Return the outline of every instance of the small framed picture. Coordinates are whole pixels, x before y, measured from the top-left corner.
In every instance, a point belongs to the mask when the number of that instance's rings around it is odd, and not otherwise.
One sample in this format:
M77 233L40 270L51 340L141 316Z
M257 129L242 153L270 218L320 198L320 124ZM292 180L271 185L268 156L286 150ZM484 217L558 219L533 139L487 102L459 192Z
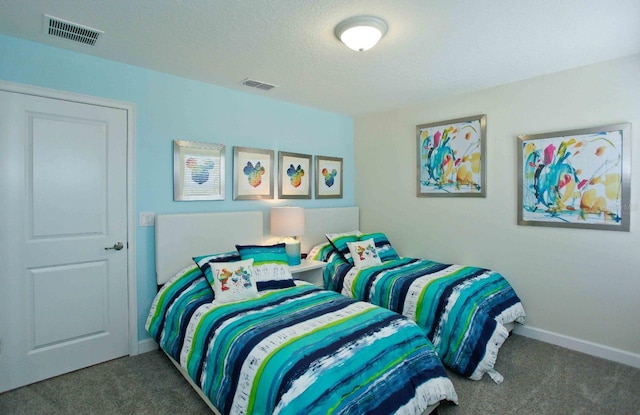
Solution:
M304 154L284 152L279 152L279 176L278 197L282 199L311 199L311 185L312 179L311 164L312 156Z
M178 140L174 140L173 144L174 154L174 201L188 201L221 200L225 199L225 145Z
M419 125L416 126L417 142L417 197L486 197L486 149L486 114L473 116Z
M273 183L273 173L274 151L253 148L241 147L234 147L233 172L233 200L273 199L274 192Z
M343 198L343 182L342 177L343 167L343 159L341 158L321 156L315 156L316 166L316 177L315 198L318 199L339 198Z

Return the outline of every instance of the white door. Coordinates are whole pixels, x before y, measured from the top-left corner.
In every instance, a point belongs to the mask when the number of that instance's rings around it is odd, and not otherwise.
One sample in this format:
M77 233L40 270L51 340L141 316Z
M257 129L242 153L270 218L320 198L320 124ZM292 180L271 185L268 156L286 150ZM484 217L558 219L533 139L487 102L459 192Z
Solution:
M13 92L0 91L0 295L0 392L129 354L127 270L127 114L125 110L41 97ZM123 249L104 249L118 246L122 243Z

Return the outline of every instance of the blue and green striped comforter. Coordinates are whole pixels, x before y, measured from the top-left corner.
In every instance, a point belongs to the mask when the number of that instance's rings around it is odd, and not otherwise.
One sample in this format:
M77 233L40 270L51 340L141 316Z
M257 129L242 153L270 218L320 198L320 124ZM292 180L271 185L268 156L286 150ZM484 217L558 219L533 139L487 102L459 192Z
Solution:
M211 288L196 266L182 271L161 289L154 300L145 326L164 351L180 364L213 404L222 414L421 414L428 406L443 400L457 401L455 390L433 348L420 328L408 319L382 308L363 302L359 302L305 283L289 288L261 292L258 298L232 303L218 304L214 302Z
M405 258L383 262L381 265L359 269L354 267L336 254L324 271L325 287L349 297L381 306L410 318L423 328L445 365L464 376L478 381L487 372L496 382L501 383L502 377L493 369L499 349L508 336L508 331L504 324L524 321L525 313L519 298L509 283L499 273L480 268L439 263L423 259Z

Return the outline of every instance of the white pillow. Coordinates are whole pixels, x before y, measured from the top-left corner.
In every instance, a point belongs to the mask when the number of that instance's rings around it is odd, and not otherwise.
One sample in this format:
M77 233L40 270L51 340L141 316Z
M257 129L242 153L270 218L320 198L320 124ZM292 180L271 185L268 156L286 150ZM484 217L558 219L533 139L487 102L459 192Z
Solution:
M276 264L265 264L258 266L254 266L252 274L255 282L262 282L274 280L278 281L283 280L291 279L293 278L288 265Z
M375 245L373 238L362 241L346 242L354 262L354 266L357 268L363 268L382 264Z
M256 284L253 279L252 273L253 269L253 258L250 259L232 262L213 262L209 264L211 268L213 279L213 289L215 296L215 300L220 303L225 303L258 297L258 293Z
M288 288L295 286L291 272L288 265L270 263L252 267L252 275L257 287L258 291L262 291L270 289Z

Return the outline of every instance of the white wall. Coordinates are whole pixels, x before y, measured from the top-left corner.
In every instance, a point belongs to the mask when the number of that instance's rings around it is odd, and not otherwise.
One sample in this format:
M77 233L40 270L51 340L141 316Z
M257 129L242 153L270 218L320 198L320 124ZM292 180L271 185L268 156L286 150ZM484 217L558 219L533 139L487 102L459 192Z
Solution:
M523 301L527 314L527 333L561 344L561 338L572 340L566 344L583 344L585 352L590 346L619 355L613 359L637 365L640 358L640 141L640 54L630 57L514 83L447 99L361 117L355 120L356 202L360 207L361 229L368 231L380 230L387 233L392 243L402 255L423 257L438 261L486 267L499 271L510 281ZM591 127L630 121L632 128L631 230L626 232L517 226L517 136ZM487 198L416 198L416 125L487 113Z

